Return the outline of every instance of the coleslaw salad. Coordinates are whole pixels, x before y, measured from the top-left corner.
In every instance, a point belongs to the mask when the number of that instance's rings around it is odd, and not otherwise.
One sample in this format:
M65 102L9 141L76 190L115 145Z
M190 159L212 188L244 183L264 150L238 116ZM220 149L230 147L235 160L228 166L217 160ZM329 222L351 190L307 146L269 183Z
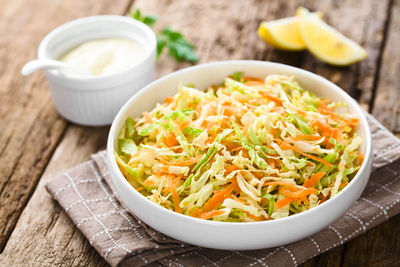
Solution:
M165 99L165 104L158 104L151 112L144 112L141 118L134 119L128 118L120 134L115 157L122 173L133 187L150 200L168 209L190 216L218 221L233 222L261 221L286 217L309 209L322 203L342 190L358 171L363 159L358 150L362 139L354 133L359 119L347 112L343 103L333 103L326 99L321 99L298 85L291 76L269 75L263 80L250 77L242 77L240 73L235 73L219 85L213 86L204 92L182 84L177 95Z

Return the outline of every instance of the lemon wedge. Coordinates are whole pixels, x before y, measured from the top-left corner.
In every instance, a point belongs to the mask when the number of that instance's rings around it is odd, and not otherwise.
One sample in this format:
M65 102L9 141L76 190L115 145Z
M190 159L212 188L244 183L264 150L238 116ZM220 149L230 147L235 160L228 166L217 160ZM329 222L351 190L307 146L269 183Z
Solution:
M259 27L258 32L259 36L267 43L273 47L280 49L287 50L301 50L305 49L305 44L301 37L299 26L299 17L291 17L268 22L262 22Z
M299 28L301 37L309 51L315 56L321 60L329 64L341 66L345 66L364 59L367 55L366 51L363 48L353 41L349 39L339 32L321 20L318 16L313 16L306 8L298 8L297 15L299 19Z

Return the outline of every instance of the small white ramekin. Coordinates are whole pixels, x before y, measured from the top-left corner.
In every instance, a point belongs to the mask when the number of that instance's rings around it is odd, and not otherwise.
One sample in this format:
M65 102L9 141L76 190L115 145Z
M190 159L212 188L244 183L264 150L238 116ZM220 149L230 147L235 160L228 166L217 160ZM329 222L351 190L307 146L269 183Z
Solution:
M82 77L64 75L55 70L46 70L44 73L48 81L54 103L57 110L64 118L78 124L90 126L97 126L110 124L121 107L129 98L154 79L154 69L156 50L156 38L154 32L145 24L128 17L109 15L101 15L82 18L64 24L51 31L41 42L38 49L38 59L57 59L64 53L84 42L95 39L112 38L128 38L133 39L144 46L147 54L143 60L125 71L110 75Z

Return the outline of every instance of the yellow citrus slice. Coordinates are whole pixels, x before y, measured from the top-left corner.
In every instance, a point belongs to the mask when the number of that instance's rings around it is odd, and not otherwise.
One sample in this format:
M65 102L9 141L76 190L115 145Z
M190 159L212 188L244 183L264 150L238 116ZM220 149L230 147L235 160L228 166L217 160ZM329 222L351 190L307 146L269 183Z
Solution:
M259 27L258 32L259 36L267 43L273 47L280 49L287 50L301 50L305 49L305 45L301 37L299 26L299 19L296 17L291 17L268 22L262 22Z
M366 51L359 45L328 25L316 16L314 16L305 9L304 8L300 8L297 13L299 20L299 26L302 40L303 40L308 50L315 56L321 60L329 64L341 66L349 65L356 62L364 59L367 55Z

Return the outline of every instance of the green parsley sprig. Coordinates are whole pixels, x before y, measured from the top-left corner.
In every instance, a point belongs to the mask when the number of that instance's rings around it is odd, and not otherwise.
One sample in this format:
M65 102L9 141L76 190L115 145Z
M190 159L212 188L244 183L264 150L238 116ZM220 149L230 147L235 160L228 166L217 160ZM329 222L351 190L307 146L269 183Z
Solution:
M146 15L144 16L142 15L140 10L139 9L135 9L137 10L131 14L133 15L130 15L135 19L142 22L150 27L153 25L154 25L157 20L158 19L154 16L150 15Z
M198 57L194 51L194 46L179 32L174 30L167 26L161 32L157 34L157 57L158 59L167 46L169 55L176 59L178 61L188 61L194 63L198 61ZM140 9L135 9L137 10L131 14L133 18L140 21L149 26L151 26L155 24L157 20L156 16L148 15L142 16Z

